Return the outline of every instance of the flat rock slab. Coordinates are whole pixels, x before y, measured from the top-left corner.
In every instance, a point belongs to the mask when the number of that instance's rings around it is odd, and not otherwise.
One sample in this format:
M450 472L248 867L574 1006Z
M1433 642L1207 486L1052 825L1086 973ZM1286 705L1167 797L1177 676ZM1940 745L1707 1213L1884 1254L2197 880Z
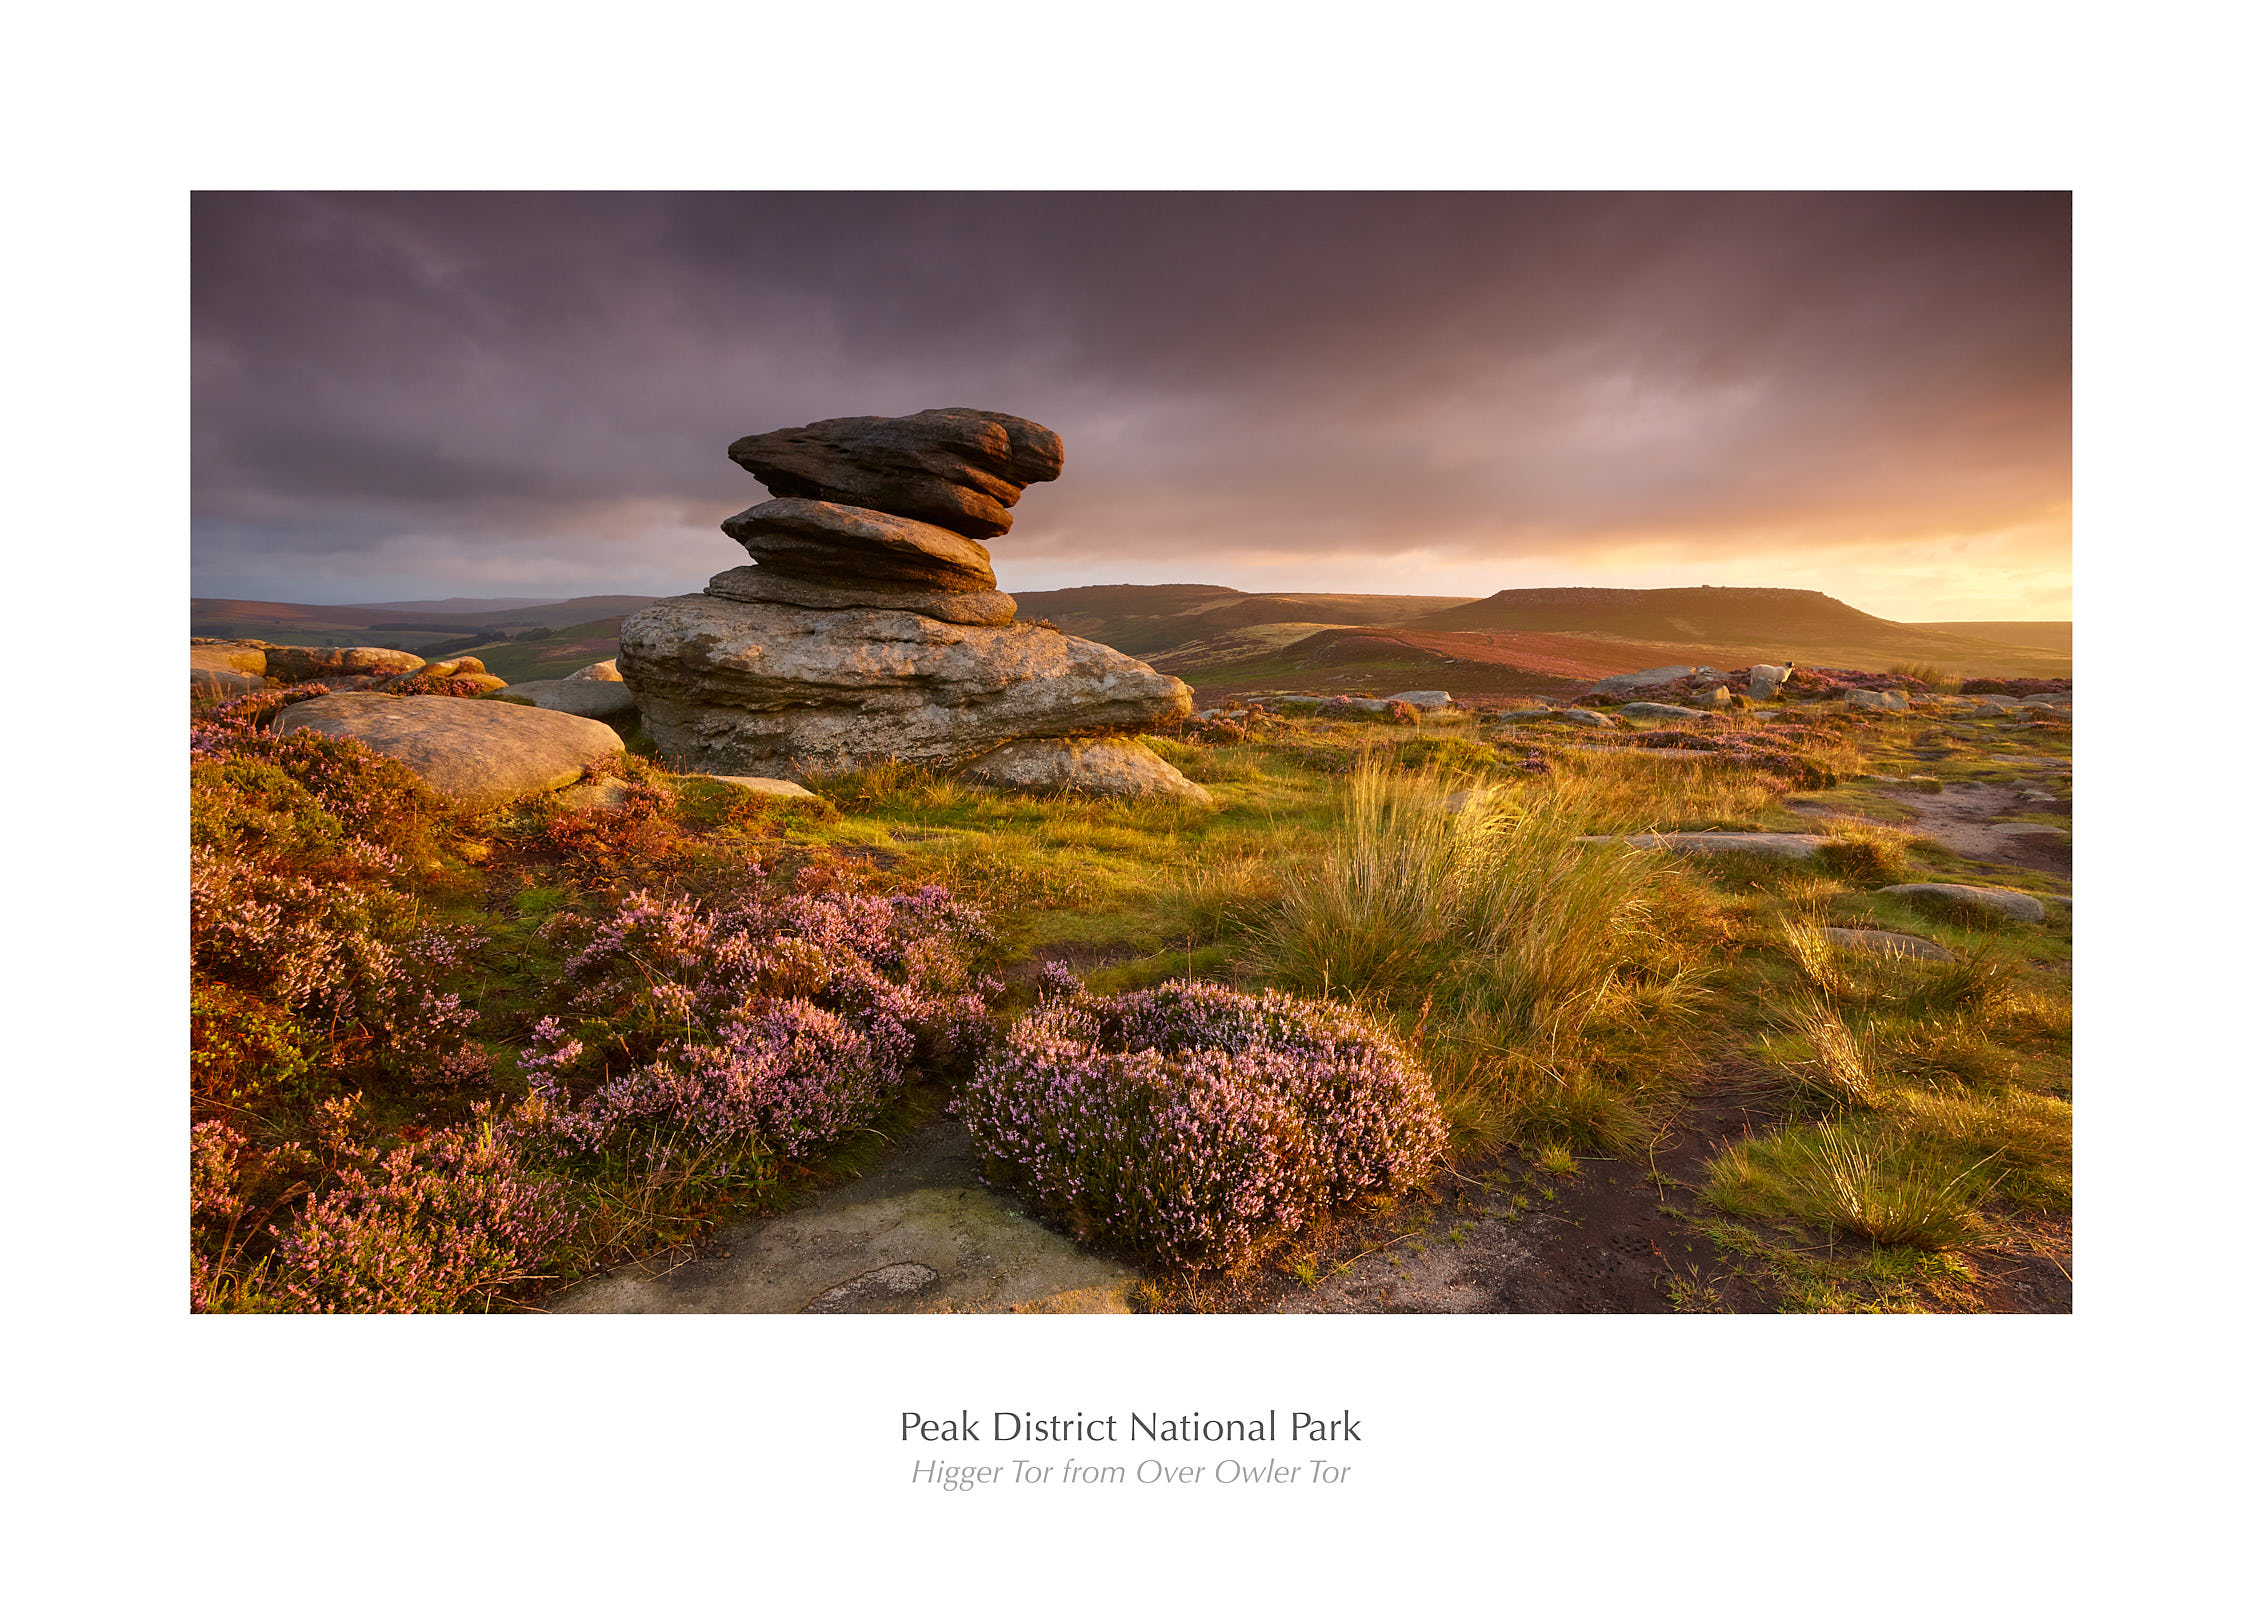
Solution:
M860 580L816 580L777 573L768 568L749 565L724 570L710 578L705 594L718 599L773 603L819 610L870 608L908 611L950 623L975 626L1003 626L1015 620L1017 607L1011 596L994 589L948 592L921 584Z
M1621 715L1660 720L1694 720L1712 717L1715 713L1658 702L1635 701L1624 704L1616 708Z
M1127 1312L1138 1273L1119 1263L1093 1255L1031 1218L1014 1198L983 1187L964 1125L942 1118L909 1136L878 1170L791 1212L728 1231L716 1240L726 1255L691 1262L664 1274L632 1266L576 1286L549 1304L554 1313Z
M627 714L635 709L634 695L623 681L567 678L514 683L497 692L496 698L507 702L522 700L536 707L579 717L603 720Z
M1583 836L1580 842L1620 842L1637 848L1669 850L1678 853L1704 854L1740 852L1789 859L1804 859L1813 855L1817 848L1828 841L1827 835L1776 833L1689 832L1622 836Z
M928 523L862 507L791 497L765 501L723 522L722 530L745 548L763 570L805 580L915 584L943 591L991 591L997 586L988 553L978 541Z
M411 767L436 789L470 809L484 809L579 782L587 765L624 751L619 736L602 723L564 713L482 699L372 694L331 695L285 708L273 722L278 734L308 728L332 737L354 739Z
M973 761L952 775L959 780L988 787L1053 794L1070 794L1109 798L1162 798L1206 805L1214 803L1212 795L1143 745L1129 739L1027 739L1013 741Z
M822 797L799 783L782 779L712 774L691 774L706 781L725 784L772 799L819 801Z
M1952 952L1936 943L1917 936L1883 930L1827 927L1821 930L1826 941L1835 946L1937 961L1952 961L1956 958Z
M1896 884L1878 892L1912 900L1983 909L2016 921L2037 922L2043 920L2044 907L2036 897L2015 891L1979 886L1948 883Z

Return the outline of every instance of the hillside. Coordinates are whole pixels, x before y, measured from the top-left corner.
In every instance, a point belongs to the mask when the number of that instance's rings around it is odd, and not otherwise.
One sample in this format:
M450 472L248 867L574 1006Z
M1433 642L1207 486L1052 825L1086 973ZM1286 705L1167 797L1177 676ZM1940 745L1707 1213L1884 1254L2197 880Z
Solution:
M1910 624L1918 628L2032 648L2057 651L2071 656L2074 624L2070 621L1946 621Z
M1455 602L1453 597L1291 593L1252 594L1215 585L1107 585L1015 594L1022 619L1050 621L1064 630L1142 658L1213 636L1259 626L1294 624L1308 628L1365 625L1396 626Z
M495 601L485 610L461 609L479 602L455 601L329 606L282 602L203 598L191 600L191 634L262 638L272 643L335 646L379 645L428 654L427 646L441 646L478 637L501 638L532 629L561 630L624 616L653 602L654 596L600 595L548 602Z

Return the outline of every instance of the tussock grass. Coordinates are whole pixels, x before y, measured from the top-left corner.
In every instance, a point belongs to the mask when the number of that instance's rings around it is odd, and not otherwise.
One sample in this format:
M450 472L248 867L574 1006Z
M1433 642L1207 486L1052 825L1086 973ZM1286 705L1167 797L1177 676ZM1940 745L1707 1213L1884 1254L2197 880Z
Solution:
M1986 1172L1988 1157L1960 1165L1955 1154L1872 1120L1792 1129L1735 1146L1713 1162L1703 1197L1722 1211L1739 1216L1789 1216L1886 1245L1940 1251L1976 1241L1985 1230L1979 1208L1995 1186Z

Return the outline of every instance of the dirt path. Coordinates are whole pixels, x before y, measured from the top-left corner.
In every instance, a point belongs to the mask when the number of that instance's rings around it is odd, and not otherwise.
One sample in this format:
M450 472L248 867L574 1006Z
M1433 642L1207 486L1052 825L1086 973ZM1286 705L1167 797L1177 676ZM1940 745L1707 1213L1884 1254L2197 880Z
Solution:
M1939 793L1930 793L1907 785L1881 790L1918 814L1907 822L1876 824L1919 836L1969 860L2063 869L2070 851L2066 841L2046 835L2003 834L1992 830L1996 820L2010 812L2066 814L2070 808L2063 799L2022 799L2022 793L2043 794L2030 779L2007 783L1957 782L1945 783ZM1784 808L1805 816L1854 818L1858 814L1824 799L1786 800Z

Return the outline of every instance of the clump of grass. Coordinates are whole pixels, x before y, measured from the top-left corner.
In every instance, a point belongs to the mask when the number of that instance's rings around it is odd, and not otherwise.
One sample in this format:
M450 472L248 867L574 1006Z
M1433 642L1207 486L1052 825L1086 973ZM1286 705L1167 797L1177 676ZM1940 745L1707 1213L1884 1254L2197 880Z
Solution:
M1872 1119L1788 1130L1731 1148L1712 1162L1704 1197L1730 1215L1789 1217L1868 1239L1877 1244L1939 1252L1976 1241L1983 1229L1979 1208L1995 1186L1984 1173L1987 1159L1960 1164L1954 1155Z
M1210 942L1232 934L1248 933L1262 924L1269 908L1278 901L1283 888L1278 869L1264 858L1244 853L1200 858L1174 874L1167 895L1170 907L1203 942Z
M1951 690L1961 684L1962 678L1935 664L1919 661L1899 663L1887 669L1889 675L1913 679L1936 691Z
M1837 876L1869 888L1901 881L1907 866L1907 840L1903 835L1882 829L1843 823L1832 825L1830 837L1816 849L1816 858Z
M1876 1072L1869 1035L1852 1027L1838 1007L1822 995L1810 994L1777 1003L1770 1018L1781 1031L1762 1037L1760 1054L1763 1061L1791 1083L1845 1106L1864 1107L1873 1101Z

